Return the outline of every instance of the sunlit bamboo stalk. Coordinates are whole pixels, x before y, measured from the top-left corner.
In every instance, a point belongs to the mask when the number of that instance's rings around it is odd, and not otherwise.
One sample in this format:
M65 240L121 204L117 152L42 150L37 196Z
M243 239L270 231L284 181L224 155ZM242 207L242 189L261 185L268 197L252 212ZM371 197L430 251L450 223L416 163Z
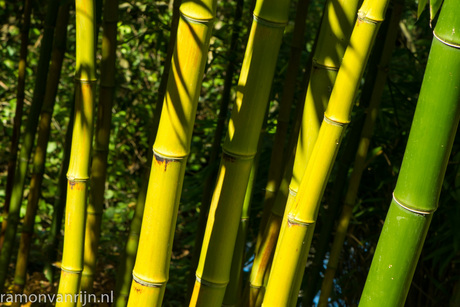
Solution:
M181 17L178 27L177 40L172 62L165 99L157 135L153 148L154 154L143 220L142 226L139 242L139 247L133 272L133 281L127 306L160 306L163 298L166 285L169 278L169 266L172 249L172 244L182 186L186 160L190 150L190 145L197 104L198 100L215 12L216 0L195 1L187 0L181 3Z
M387 33L379 61L377 65L378 69L374 84L364 125L358 150L351 175L347 192L345 196L344 204L341 215L338 220L338 223L327 266L321 288L321 294L318 306L327 306L329 297L333 286L334 276L338 265L343 244L346 236L349 223L352 216L361 179L362 174L365 169L368 150L373 132L383 91L386 81L388 70L388 66L397 36L400 18L402 13L403 5L402 1L393 1L394 4L389 22L388 28L385 29Z
M67 190L63 255L61 267L61 275L58 292L62 296L79 294L81 275L83 269L83 261L85 226L87 193L89 178L90 159L92 143L94 105L96 74L95 63L96 37L95 0L76 0L75 4L76 14L76 71L75 112L69 168L67 175L68 181ZM77 301L67 299L58 302L56 306L76 306Z
M460 116L460 23L458 2L453 0L444 0L434 33L434 37L405 153L390 207L384 224L361 298L359 306L374 306L378 305L395 306L403 306L405 302L430 223L434 212L437 208L446 169Z
M375 1L365 0L358 13L358 17L348 46L346 50L328 106L326 110L319 134L300 185L299 190L279 237L263 306L292 306L299 290L300 284L298 274L302 274L305 266L320 202L346 126L349 122L355 96L361 80L362 75L380 23L383 19L388 1L384 0Z
M289 1L258 0L254 12L254 18L239 80L237 98L228 127L227 137L223 147L223 153L217 182L212 200L199 263L196 274L196 281L191 301L189 306L214 306L221 305L229 278L232 257L245 193L252 163L257 150L257 144L268 100L277 57L285 24L288 17Z
M350 1L342 6L340 1L331 0L327 2L316 47L314 53L313 64L308 85L300 132L298 139L293 169L288 190L287 186L289 179L284 183L284 188L280 188L273 207L259 248L256 253L250 277L250 285L249 306L253 306L260 290L269 264L272 259L285 210L292 202L298 190L298 187L318 134L320 120L319 116L323 111L329 99L330 92L335 80L339 66L351 32L351 26L355 18L358 0Z
M147 158L147 167L144 172L143 177L136 202L134 215L131 221L128 236L124 250L120 257L120 261L117 270L115 294L116 299L115 306L119 307L123 307L127 305L129 293L131 286L132 276L139 240L139 235L141 230L142 220L147 192L148 184L148 180L150 176L150 166L152 163L153 151L149 151ZM159 123L170 70L171 61L175 45L180 14L179 8L182 0L174 0L170 36L170 40L168 44L167 53L165 60L164 69L161 79L158 91L158 98L156 102L153 121L152 122L151 133L149 137L149 145L152 146L155 140Z
M104 198L104 194L107 171L107 162L111 123L112 105L115 93L115 71L117 38L118 0L106 0L104 5L101 73L99 93L99 99L96 122L95 141L92 160L91 171L91 187L89 200L87 210L85 234L84 265L82 276L80 290L90 294L93 289L93 284L97 261L97 250L98 250Z

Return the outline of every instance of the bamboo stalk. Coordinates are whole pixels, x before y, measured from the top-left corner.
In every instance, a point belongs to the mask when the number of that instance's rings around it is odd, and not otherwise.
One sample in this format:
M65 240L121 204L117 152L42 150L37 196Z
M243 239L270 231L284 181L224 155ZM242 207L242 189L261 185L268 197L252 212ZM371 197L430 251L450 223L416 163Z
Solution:
M302 274L305 266L320 202L346 126L349 122L351 111L356 93L372 46L379 26L384 17L387 4L387 0L373 1L365 0L358 14L358 18L338 74L317 140L310 158L293 205L288 214L287 222L283 226L279 237L263 306L289 306L294 304L293 297L297 297L300 285L298 273Z
M19 57L18 78L17 94L15 114L13 124L13 129L7 171L7 181L5 191L5 203L3 207L3 221L1 226L0 239L0 250L2 247L7 224L7 219L9 210L11 195L13 187L17 158L20 131L22 119L24 100L26 65L27 67L27 58L31 12L31 5L30 0L24 0L24 8L22 25L21 30L21 44Z
M90 200L88 204L86 216L84 259L84 270L83 268L80 290L90 294L93 290L93 284L97 261L97 252L99 244L100 231L104 199L104 194L107 171L107 165L108 149L110 138L110 132L112 108L115 92L115 70L117 38L118 0L106 0L104 7L102 52L101 69L101 77L99 93L99 102L96 123L95 141L91 169L91 185Z
M5 234L0 256L0 293L4 285L11 256L15 240L19 217L19 213L22 202L25 181L30 157L38 124L38 119L43 103L50 59L53 42L53 37L59 4L59 0L50 0L46 15L44 31L37 71L37 75L31 107L22 141L19 159L19 163L15 171L13 187L9 209L8 218L6 219L7 225L5 228Z
M192 132L200 89L200 84L204 69L215 12L216 2L212 0L200 1L182 1L181 8L181 17L178 27L177 40L172 62L164 104L160 120L158 133L153 148L154 154L144 214L144 218L148 223L143 222L139 242L139 247L133 272L133 281L129 298L128 306L157 306L161 305L167 281L169 277L168 273L173 237L184 174L186 161L189 152Z
M256 251L260 244L265 227L276 197L283 174L285 148L292 103L294 99L294 95L297 83L296 81L300 64L301 56L304 46L304 36L306 25L306 21L310 0L299 0L296 9L295 23L293 32L292 43L286 75L283 86L282 97L280 103L279 112L277 120L277 126L273 144L269 167L268 177L265 194L263 211L256 243Z
M341 6L339 1L331 0L326 3L324 16L322 20L317 45L314 52L313 63L307 90L300 133L298 138L294 164L288 190L287 186L287 179L285 188L281 189L277 196L261 244L256 254L250 277L250 295L249 306L254 306L254 301L259 295L268 266L273 256L279 232L282 224L283 212L287 212L287 203L291 205L298 190L299 184L318 134L320 120L318 114L322 112L327 104L331 89L334 83L344 50L351 32L351 26L355 17L358 1L348 1L346 6Z
M115 306L119 307L123 307L127 305L130 287L131 287L132 276L139 240L139 235L141 230L142 220L147 192L148 184L148 180L150 176L150 165L152 164L153 152L149 150L147 160L147 167L144 173L136 204L133 218L130 224L129 233L125 248L120 258L120 263L117 270L115 294L116 298ZM175 45L180 14L179 8L182 0L174 0L173 7L173 12L170 35L170 40L168 45L164 68L158 91L158 98L155 106L154 117L152 123L151 133L149 137L149 145L153 146L158 129L164 98L166 91L172 57Z
M460 106L459 102L460 92L460 41L459 30L460 26L459 7L456 1L446 0L443 4L434 33L431 49L403 161L392 200L360 301L360 306L374 306L384 303L390 306L404 305L421 250L434 212L437 208L442 185L460 116Z
M195 281L195 273L198 263L209 211L210 204L212 199L213 192L218 170L218 161L221 150L221 144L228 112L233 81L234 74L237 66L238 42L240 36L241 24L241 20L243 13L244 0L236 0L236 6L234 14L234 19L230 45L227 53L228 63L225 73L224 84L220 106L210 154L208 162L209 167L212 168L210 173L205 180L198 220L198 226L196 232L195 241L191 263L190 274L188 279L187 294L187 299L190 299L193 289Z
M58 293L62 296L79 294L81 274L83 269L83 258L85 229L87 188L89 177L90 157L92 144L93 124L94 94L96 78L95 61L96 37L95 0L76 0L75 4L76 12L76 49L76 75L75 112L70 161L67 175L68 181L67 190L64 243L61 270L61 276ZM76 306L77 302L73 300L66 300L58 302L56 306Z
M69 10L70 6L68 2L60 5L56 24L57 28L55 32L54 45L51 58L51 61L42 110L40 116L38 139L33 161L34 166L31 181L27 207L22 230L14 278L14 287L13 291L16 293L22 293L26 280L26 272L32 236L34 228L35 217L40 197L41 186L44 173L44 166L46 159L46 150L50 134L50 128L52 115L57 93L66 46L67 25L69 18ZM19 306L19 300L15 306Z
M263 120L263 115L266 109L276 62L284 28L288 17L289 1L258 0L254 12L254 18L239 80L237 98L228 127L227 137L223 147L223 153L217 183L214 191L198 267L196 273L196 280L190 306L214 306L221 305L224 297L226 286L229 280L231 260L238 230L238 226L245 193L252 163L257 150L257 144Z
M43 254L48 256L44 264L44 273L50 284L54 284L54 278L55 272L54 263L56 263L63 216L67 191L67 182L66 173L69 166L72 136L75 107L74 101L75 95L72 95L73 99L70 103L70 110L69 120L65 137L63 159L59 174L58 185L53 208L53 215L49 233L43 248Z
M345 197L343 209L338 224L331 250L325 274L321 288L321 294L318 306L327 306L330 293L332 289L335 272L339 261L341 251L347 232L348 226L350 222L355 204L362 175L366 165L367 154L375 124L388 70L388 66L397 36L400 18L402 13L403 5L402 1L394 2L388 27L384 45L381 51L380 59L377 65L378 69L370 99L370 104L367 110L367 114L362 133L358 151L355 158L354 167L350 177L349 186Z

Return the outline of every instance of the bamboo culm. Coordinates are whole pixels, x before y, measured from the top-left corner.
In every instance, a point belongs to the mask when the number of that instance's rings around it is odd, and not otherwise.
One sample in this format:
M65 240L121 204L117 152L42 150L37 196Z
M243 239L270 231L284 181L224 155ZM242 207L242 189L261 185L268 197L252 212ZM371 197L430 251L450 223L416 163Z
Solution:
M13 188L10 203L9 210L3 243L0 255L0 290L3 289L10 260L15 240L18 223L20 207L21 207L24 188L27 173L28 165L34 142L38 124L39 117L43 103L50 60L53 41L54 32L59 4L59 0L51 0L48 5L48 9L46 14L44 31L37 70L37 75L30 112L27 120L25 132L22 139L21 148L19 158L19 163L15 171Z
M346 50L324 118L319 134L299 187L299 191L287 216L287 221L281 230L268 283L266 295L262 306L293 306L297 298L301 278L297 274L302 274L307 259L320 202L340 144L346 126L349 122L355 96L380 23L384 17L388 1L371 1L365 0L358 13L358 17L351 37L349 46ZM288 291L279 291L284 288Z
M70 160L67 175L68 182L67 187L63 254L61 268L61 276L57 293L63 296L68 295L76 295L80 290L80 282L83 269L83 260L87 199L87 195L93 131L94 106L96 75L95 63L96 35L95 0L76 0L75 4L76 14L76 70L75 111ZM77 302L72 299L56 303L58 307L67 306L76 306Z
M442 185L460 116L460 43L460 30L459 7L457 1L445 0L442 7L434 33L434 37L405 153L390 207L384 224L361 298L359 306L372 306L384 304L394 306L404 305L423 244L434 212L437 208Z
M33 161L33 170L26 212L22 229L14 279L14 293L22 293L26 280L26 271L31 242L31 238L33 233L36 213L40 196L41 186L44 173L44 166L46 159L46 150L50 134L50 129L53 110L56 98L66 46L67 26L69 18L69 12L70 6L68 2L60 5L57 19L53 50L52 52L51 61L42 110L40 116L38 139Z

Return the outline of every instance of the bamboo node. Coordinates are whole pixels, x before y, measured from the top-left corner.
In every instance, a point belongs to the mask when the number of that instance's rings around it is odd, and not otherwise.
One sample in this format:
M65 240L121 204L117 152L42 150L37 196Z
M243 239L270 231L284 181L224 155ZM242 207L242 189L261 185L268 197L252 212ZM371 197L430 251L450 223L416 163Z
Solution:
M325 112L324 119L324 121L328 123L329 124L342 127L343 126L347 125L350 121L345 121L347 122L343 121L344 122L337 121L333 119L328 117Z
M165 284L165 282L155 282L157 283L145 281L136 276L135 275L133 271L132 277L133 275L133 280L137 283L143 286L147 287L151 287L160 288L164 286Z
M254 14L253 15L253 20L259 24L267 27L276 28L284 28L287 24L287 22L282 23L270 21L271 20L264 19Z
M288 226L292 226L296 225L303 226L307 226L315 224L315 222L314 220L310 221L303 221L297 220L295 216L293 215L288 215Z
M209 19L197 19L189 16L185 14L181 11L181 17L185 20L192 23L201 24L207 24L215 22L213 18Z
M202 285L207 287L214 288L224 288L227 286L228 282L222 283L217 283L209 281L204 280L197 275L195 275L196 277L196 281Z
M371 18L373 17L368 17L365 11L359 10L357 15L357 19L362 22L370 24L377 24L381 22L382 22L382 20L374 19Z
M460 49L460 45L452 43L453 42L449 42L441 38L437 35L435 31L433 31L433 34L436 39L442 43L448 46L453 47L459 49Z
M407 206L403 204L398 200L393 192L392 196L394 201L401 207L407 210L408 211L418 214L423 215L427 215L434 214L432 213L436 210L430 211L426 211L414 209Z

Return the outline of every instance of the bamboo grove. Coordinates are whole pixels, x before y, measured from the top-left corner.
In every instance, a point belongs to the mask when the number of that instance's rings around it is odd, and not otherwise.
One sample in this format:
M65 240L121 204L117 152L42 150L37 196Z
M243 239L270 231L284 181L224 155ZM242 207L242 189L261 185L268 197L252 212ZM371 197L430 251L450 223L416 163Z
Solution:
M139 2L116 0L25 0L16 2L0 1L0 71L1 165L0 304L19 306L42 294L47 306L84 306L103 302L116 306L460 306L460 205L460 146L455 137L460 115L460 5L454 0L366 0L362 1L326 0L180 0Z

